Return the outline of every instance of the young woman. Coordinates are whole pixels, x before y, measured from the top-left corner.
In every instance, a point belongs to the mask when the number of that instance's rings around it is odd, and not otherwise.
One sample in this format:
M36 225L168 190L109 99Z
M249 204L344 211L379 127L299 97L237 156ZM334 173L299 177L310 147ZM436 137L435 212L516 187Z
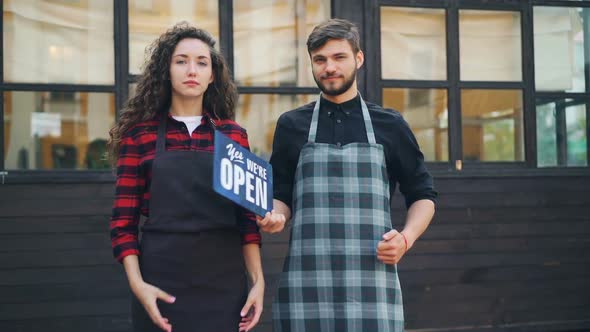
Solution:
M158 38L149 49L150 56L139 79L135 96L128 101L119 121L110 131L110 146L112 155L117 157L116 195L110 227L114 255L124 266L134 298L132 304L134 331L226 331L248 331L257 324L263 305L264 283L259 247L260 239L255 216L215 193L212 188L213 146L214 129L220 130L245 148L249 147L246 131L232 120L237 94L224 59L214 47L215 41L209 33L183 23L175 26ZM141 228L141 242L138 241L140 214L148 217ZM246 270L252 286L249 291Z

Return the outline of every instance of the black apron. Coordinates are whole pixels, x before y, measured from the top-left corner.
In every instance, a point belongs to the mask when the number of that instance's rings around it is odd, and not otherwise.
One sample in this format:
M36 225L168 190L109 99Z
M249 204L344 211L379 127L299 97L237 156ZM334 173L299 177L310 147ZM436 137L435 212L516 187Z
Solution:
M215 193L212 187L213 154L208 152L190 151L165 151L167 115L160 122L156 144L156 151L152 166L152 180L150 190L150 216L142 230L139 259L142 276L145 281L176 297L174 304L157 301L158 307L163 317L168 318L175 332L216 331L237 331L240 318L240 311L247 297L247 284L240 236L236 222L236 207L232 202ZM132 313L134 332L161 331L151 320L142 305L133 296Z

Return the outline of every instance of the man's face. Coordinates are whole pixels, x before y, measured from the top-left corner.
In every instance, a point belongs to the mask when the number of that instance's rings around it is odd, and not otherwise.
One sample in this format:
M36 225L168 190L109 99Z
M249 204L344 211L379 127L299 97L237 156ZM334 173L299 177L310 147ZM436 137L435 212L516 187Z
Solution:
M364 59L362 51L360 51L355 55L349 42L342 39L331 39L323 46L310 54L314 79L318 86L325 95L336 96L348 91L355 82L357 70L362 66Z

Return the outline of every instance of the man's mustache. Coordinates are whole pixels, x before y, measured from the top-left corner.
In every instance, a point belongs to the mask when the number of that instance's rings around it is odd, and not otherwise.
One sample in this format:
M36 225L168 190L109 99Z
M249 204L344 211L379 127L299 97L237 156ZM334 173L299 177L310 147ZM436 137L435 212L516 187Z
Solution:
M320 79L339 78L343 78L344 76L340 74L325 74L320 76Z

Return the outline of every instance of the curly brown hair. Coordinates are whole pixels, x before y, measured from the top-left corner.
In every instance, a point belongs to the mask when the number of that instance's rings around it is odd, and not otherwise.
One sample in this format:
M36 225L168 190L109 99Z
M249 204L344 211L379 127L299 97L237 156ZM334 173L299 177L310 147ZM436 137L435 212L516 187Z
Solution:
M138 123L154 119L160 113L168 112L171 104L171 96L170 67L172 54L180 41L187 38L199 39L209 46L214 79L203 96L203 113L214 119L233 119L235 106L237 98L237 89L231 78L228 66L223 56L215 47L216 41L207 31L193 27L186 22L180 22L164 33L146 49L146 56L147 60L137 81L136 94L125 103L118 122L109 130L110 138L108 143L110 158L114 165L118 156L121 139L128 130Z

